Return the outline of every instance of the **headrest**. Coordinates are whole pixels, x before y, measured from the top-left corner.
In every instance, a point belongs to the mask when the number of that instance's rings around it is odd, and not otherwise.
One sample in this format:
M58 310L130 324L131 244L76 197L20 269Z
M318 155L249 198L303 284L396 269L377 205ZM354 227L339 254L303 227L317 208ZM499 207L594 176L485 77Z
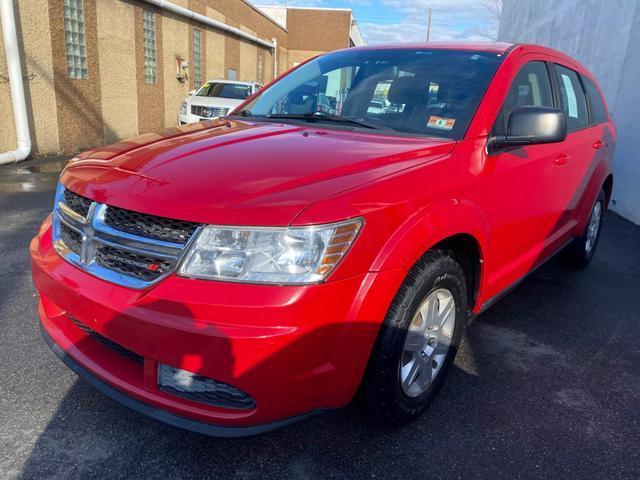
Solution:
M415 77L399 77L394 80L391 85L388 92L388 101L395 104L411 104L420 100L421 88L420 81Z

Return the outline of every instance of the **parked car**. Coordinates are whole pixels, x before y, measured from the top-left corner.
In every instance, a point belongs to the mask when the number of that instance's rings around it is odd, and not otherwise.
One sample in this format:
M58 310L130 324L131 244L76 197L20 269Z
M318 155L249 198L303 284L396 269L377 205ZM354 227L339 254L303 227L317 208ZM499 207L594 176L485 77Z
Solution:
M189 124L203 120L211 120L226 115L236 107L241 104L251 95L255 93L262 88L261 84L254 82L244 82L228 80L211 80L196 90L192 90L189 95L182 104L178 116L178 125L182 125Z
M388 112L389 106L384 100L378 99L372 99L369 104L367 111L367 113L372 114L383 114Z
M40 324L48 344L76 373L117 401L159 420L210 435L247 436L283 426L319 411L342 407L360 394L376 420L399 425L419 415L434 398L453 362L464 329L470 321L558 251L576 267L585 267L594 255L612 188L611 160L616 132L593 76L576 61L559 52L538 46L496 43L381 46L356 48L325 54L302 65L252 98L223 121L208 121L85 152L72 160L62 173L53 209L31 244L34 283L39 293ZM304 84L332 97L338 89L345 94L339 115L305 110ZM390 82L388 101L403 108L367 116L378 82ZM430 101L429 84L438 83L437 102Z

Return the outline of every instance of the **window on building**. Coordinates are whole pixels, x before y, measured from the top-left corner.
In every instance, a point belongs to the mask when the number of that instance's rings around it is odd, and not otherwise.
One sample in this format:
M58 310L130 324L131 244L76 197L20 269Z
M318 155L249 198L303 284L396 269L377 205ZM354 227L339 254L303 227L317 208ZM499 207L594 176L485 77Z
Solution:
M148 84L153 84L157 83L157 61L156 38L156 23L155 14L145 10L143 16L143 45L144 67L144 82Z
M232 68L229 68L227 71L227 79L230 80L237 80L237 70Z
M258 54L257 76L256 82L257 81L263 83L264 81L264 54L261 50Z
M515 108L523 106L537 106L554 107L553 100L552 89L548 69L545 63L540 61L532 61L523 66L512 83L496 121L494 128L494 135L502 135L506 134L508 125L508 120L511 113Z
M201 37L201 30L193 28L193 52L194 56L193 61L193 69L194 85L196 89L199 88L202 82L202 61L201 56L202 52Z
M85 33L84 18L83 0L64 0L63 8L64 10L64 26L68 77L76 79L88 79L88 74Z
M585 95L577 73L574 71L560 65L556 65L557 76L560 94L561 106L567 117L568 130L574 130L579 129L589 124L587 104Z
M586 91L589 102L592 123L596 124L606 122L608 121L608 116L605 105L599 92L594 82L590 79L588 77L582 76L582 81Z

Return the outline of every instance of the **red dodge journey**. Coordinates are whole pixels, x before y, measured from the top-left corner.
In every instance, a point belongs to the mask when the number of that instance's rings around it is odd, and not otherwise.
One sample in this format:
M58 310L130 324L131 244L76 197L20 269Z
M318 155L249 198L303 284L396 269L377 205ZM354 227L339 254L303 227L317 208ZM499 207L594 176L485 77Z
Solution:
M86 152L69 161L61 176L52 211L30 246L42 333L49 346L71 369L107 395L137 411L173 425L216 436L247 436L280 427L313 413L348 405L358 393L376 419L388 424L401 424L419 415L434 398L454 360L463 330L471 320L556 252L576 267L586 267L594 254L612 188L611 160L616 133L594 77L575 60L543 46L498 44L411 44L354 48L318 56L288 72L251 97L227 117L174 128Z

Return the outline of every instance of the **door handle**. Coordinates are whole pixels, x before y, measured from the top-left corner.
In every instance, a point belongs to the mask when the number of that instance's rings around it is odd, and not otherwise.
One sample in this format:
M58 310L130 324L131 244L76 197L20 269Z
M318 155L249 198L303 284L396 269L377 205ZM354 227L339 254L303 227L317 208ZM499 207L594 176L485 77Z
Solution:
M592 145L593 149L597 150L601 149L601 148L606 145L600 140L596 140Z
M567 154L561 153L555 160L554 158L554 163L557 165L563 165L567 163L569 159L569 157Z

